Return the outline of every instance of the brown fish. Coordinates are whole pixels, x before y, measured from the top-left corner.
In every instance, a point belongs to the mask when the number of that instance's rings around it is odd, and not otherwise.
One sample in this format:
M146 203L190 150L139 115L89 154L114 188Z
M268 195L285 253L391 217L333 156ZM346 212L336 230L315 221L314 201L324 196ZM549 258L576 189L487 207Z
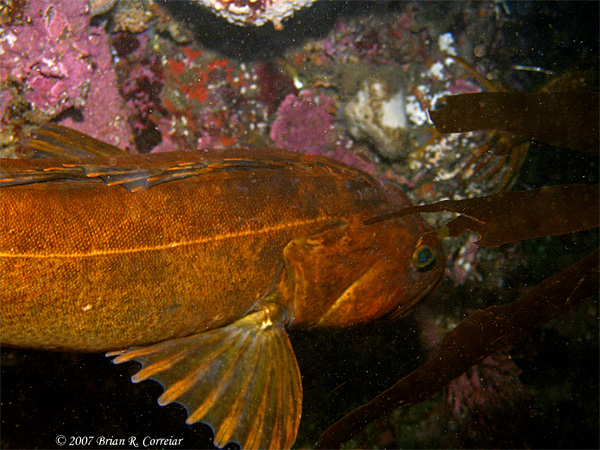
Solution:
M132 381L155 379L165 388L158 404L177 402L188 410L187 424L201 421L213 427L217 447L234 440L244 448L289 448L295 440L301 414L302 391L298 367L286 332L286 328L347 327L391 315L403 315L437 284L444 270L443 248L424 221L418 215L366 225L364 221L411 205L402 193L349 166L322 157L302 155L281 150L215 150L146 155L119 155L120 151L66 129L54 126L41 129L28 146L51 153L70 147L92 148L110 156L73 159L1 160L0 165L0 272L2 276L0 309L2 344L16 347L76 351L108 351L116 363L133 360L143 365Z

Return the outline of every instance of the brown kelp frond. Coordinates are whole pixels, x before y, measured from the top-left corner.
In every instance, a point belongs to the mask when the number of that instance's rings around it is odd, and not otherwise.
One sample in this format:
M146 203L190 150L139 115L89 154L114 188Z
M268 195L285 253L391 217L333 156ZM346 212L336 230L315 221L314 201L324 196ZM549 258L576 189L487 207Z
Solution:
M375 217L366 221L367 225L413 214L448 211L461 214L439 230L439 235L454 237L461 235L466 229L478 234L481 238L476 244L486 247L494 247L507 243L527 239L565 234L598 227L600 214L599 185L585 185L575 184L551 186L526 191L502 193L480 198L443 201L427 205L410 207L397 212Z
M416 369L387 390L368 403L354 410L327 429L320 438L316 448L340 448L343 443L354 437L364 426L396 408L420 402L432 396L453 379L459 376L478 361L504 348L515 344L548 322L571 309L587 297L598 293L599 275L599 252L597 250L565 270L545 280L525 295L513 302L502 306L493 306L476 312L466 318L444 337L436 354L430 361Z
M558 147L567 148L594 155L598 154L599 140L599 123L600 119L599 104L600 98L597 92L546 92L535 94L528 94L512 92L489 92L449 96L445 98L445 106L437 110L430 110L430 117L439 133L451 133L484 130L502 130Z

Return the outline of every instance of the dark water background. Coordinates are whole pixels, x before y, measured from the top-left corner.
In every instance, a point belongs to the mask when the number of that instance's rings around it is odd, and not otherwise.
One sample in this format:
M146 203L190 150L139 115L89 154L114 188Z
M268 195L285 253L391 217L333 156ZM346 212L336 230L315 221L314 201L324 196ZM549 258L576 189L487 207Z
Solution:
M182 448L211 448L211 430L202 424L186 426L184 409L176 405L159 407L156 401L162 390L155 382L132 384L129 377L138 370L135 363L114 366L103 355L57 353L3 348L2 353L1 404L1 448L58 448L56 436L88 436L124 439L134 436L140 444L143 438L183 438ZM572 331L581 317L574 313L562 319L565 325L539 332L512 351L523 356L519 363L522 381L534 391L555 396L527 411L514 411L514 416L498 418L496 440L488 441L489 447L568 448L598 448L598 323L580 323L589 333ZM302 372L305 395L303 417L299 439L303 445L314 441L324 429L345 413L369 399L426 360L420 345L414 320L408 317L400 322L337 332L293 332L292 340ZM496 62L501 69L516 63L556 70L574 66L598 71L598 2L508 2L512 15L519 18L505 32L506 56ZM245 29L226 25L208 15L188 17L188 21L199 20L196 29L198 41L233 57L254 58L270 56L308 36L324 35L337 17L345 15L356 16L398 7L384 2L324 2L311 11L303 11L287 24L285 34L274 33L268 29ZM568 182L598 182L597 159L562 150L551 152L541 146L534 146L518 185L531 187ZM566 238L531 242L529 252L538 255L539 265L527 269L522 282L535 284L564 266L561 260L575 261L597 242L597 231ZM444 297L446 302L459 301L470 293L444 282L436 295ZM429 16L442 18L450 9L464 7L459 1L429 4ZM533 88L538 74L513 72L513 84L523 89ZM597 298L581 307L597 312ZM548 37L557 35L565 37L558 45ZM512 422L510 434L507 442L507 424ZM377 445L378 437L373 435L371 446ZM569 392L570 399L560 393ZM93 445L77 448L97 448ZM101 448L120 448L116 445Z

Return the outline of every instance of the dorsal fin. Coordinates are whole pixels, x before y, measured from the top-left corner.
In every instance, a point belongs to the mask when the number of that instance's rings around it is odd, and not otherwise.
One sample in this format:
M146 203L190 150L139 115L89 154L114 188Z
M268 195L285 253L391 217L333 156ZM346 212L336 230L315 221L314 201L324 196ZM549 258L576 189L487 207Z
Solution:
M167 153L133 155L74 130L55 124L48 124L35 128L21 143L22 148L32 150L38 158L25 160L11 159L0 160L0 186L14 186L52 181L85 182L101 179L108 186L120 185L133 192L171 181L198 176L221 178L245 173L253 176L279 170L304 171L313 175L318 172L336 175L342 174L371 183L370 176L339 162L315 155L304 155L279 149L257 148L244 148L183 151Z
M29 136L21 142L23 147L34 151L34 157L43 158L49 158L70 159L86 157L100 157L121 156L130 154L125 151L75 130L56 124L48 123L34 128L29 132Z

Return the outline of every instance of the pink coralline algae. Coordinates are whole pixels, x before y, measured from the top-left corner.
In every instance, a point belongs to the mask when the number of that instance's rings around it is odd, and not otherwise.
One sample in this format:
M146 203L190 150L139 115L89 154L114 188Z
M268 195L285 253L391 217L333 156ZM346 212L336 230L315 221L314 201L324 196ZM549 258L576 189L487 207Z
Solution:
M317 154L325 156L363 170L373 175L377 171L374 163L354 152L351 143L346 136L339 134L334 125L334 115L335 107L333 99L324 95L320 95L304 89L298 95L292 94L287 95L277 110L276 118L271 127L270 136L276 146L287 150L296 151L308 154Z
M5 30L2 36L2 51L3 57L0 63L0 78L5 79L10 75L27 85L28 89L26 96L33 106L52 116L69 107L83 103L88 85L88 81L93 69L87 61L89 54L86 49L80 47L78 42L72 42L71 37L78 32L78 26L84 25L81 20L77 21L76 14L56 8L53 3L32 1L30 8L31 13L37 9L41 12L41 16L33 17L31 23Z
M486 358L480 363L472 367L450 383L447 387L447 404L450 408L452 416L457 419L467 414L480 416L480 421L491 410L505 404L510 404L525 394L526 390L519 378L521 371L506 352L499 352Z
M0 33L0 81L15 80L24 87L24 98L36 110L50 118L55 117L71 108L77 109L76 114L66 114L77 119L68 119L65 124L117 145L129 140L127 125L116 120L121 103L116 83L107 35L102 28L89 25L90 16L87 12L87 1L81 0L58 2L48 2L44 0L31 0L27 6L28 21L3 29Z
M270 136L277 146L284 149L306 153L315 153L324 154L329 149L333 149L337 135L333 123L333 118L331 112L333 108L333 100L325 96L316 95L310 91L304 90L297 95L291 94L286 97L277 110L277 117L272 125Z

